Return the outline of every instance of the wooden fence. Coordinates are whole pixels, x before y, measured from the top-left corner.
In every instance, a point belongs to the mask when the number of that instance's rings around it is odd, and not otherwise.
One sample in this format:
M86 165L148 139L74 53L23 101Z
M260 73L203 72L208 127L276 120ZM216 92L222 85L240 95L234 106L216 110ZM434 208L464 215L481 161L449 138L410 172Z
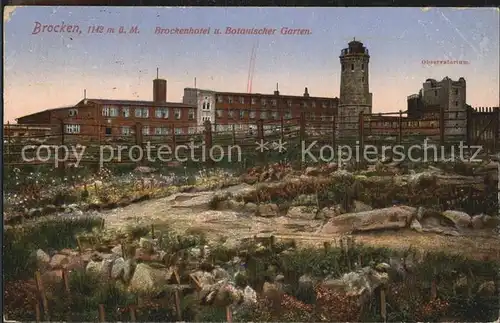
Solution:
M302 113L299 118L282 118L275 120L257 120L253 122L228 125L211 124L207 121L204 126L193 128L191 133L177 133L175 127L169 127L167 132L150 133L150 127L137 123L130 133L121 134L121 126L94 124L95 130L87 133L67 133L63 123L56 125L29 125L38 129L53 129L50 131L31 133L27 130L24 136L13 136L13 131L5 131L4 161L6 165L16 166L42 164L56 164L57 159L67 153L69 157L57 164L63 166L77 162L78 145L85 146L84 156L79 163L96 165L100 163L144 164L152 161L144 155L147 151L156 161L167 162L173 161L172 156L175 152L176 161L188 160L212 163L223 155L227 158L232 153L233 163L237 153L239 162L254 160L266 162L272 156L276 155L290 159L297 158L301 148L313 146L310 151L316 153L327 144L335 152L339 145L358 145L361 150L367 145L377 146L422 144L424 138L443 146L453 146L461 142L467 145L481 145L491 152L496 152L498 147L498 109L488 118L471 110L467 117L467 126L455 133L443 113L434 119L411 120L403 116L403 112L378 114L360 114L357 122L349 122L331 117L324 117L319 120L310 118L306 113ZM259 142L267 144L259 150ZM3 128L9 130L9 124Z

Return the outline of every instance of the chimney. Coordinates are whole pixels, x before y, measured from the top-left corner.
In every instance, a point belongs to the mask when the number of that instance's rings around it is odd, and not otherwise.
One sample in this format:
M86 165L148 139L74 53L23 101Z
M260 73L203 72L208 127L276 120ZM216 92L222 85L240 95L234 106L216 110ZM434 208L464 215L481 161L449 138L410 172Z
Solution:
M305 97L309 97L308 89L306 86L305 91L303 95Z
M158 79L158 78L153 80L153 102L156 103L165 103L167 100L167 81L164 79Z
M279 90L278 83L276 83L276 90L274 91L274 95L278 96L279 94Z

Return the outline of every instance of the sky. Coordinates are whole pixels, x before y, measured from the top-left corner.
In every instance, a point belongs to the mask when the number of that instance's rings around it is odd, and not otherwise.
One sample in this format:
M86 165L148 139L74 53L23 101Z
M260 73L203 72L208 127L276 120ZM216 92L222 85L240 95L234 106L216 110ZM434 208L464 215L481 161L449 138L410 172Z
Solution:
M340 84L340 52L354 37L365 44L370 53L370 90L373 94L373 112L394 112L406 109L406 96L418 92L427 78L440 80L447 76L455 80L463 76L467 82L467 103L476 107L499 106L499 14L498 9L486 8L471 9L437 8L192 8L74 7L54 7L6 7L4 15L4 121L12 122L20 116L52 108L73 105L84 98L84 88L89 98L152 100L152 82L159 67L159 76L168 80L168 102L182 102L184 87L194 87L194 78L198 88L232 92L246 92L252 48L257 47L252 86L252 93L273 93L278 82L281 95L302 95L306 86L311 96L338 97ZM221 28L222 35L155 35L155 27L170 28ZM58 24L79 25L82 33L33 33L36 21L43 25ZM278 28L276 35L224 35L225 27L244 28ZM140 33L116 34L88 34L88 26L100 26L117 28L137 26ZM421 60L447 60L468 60L468 65L425 65ZM280 35L281 27L310 29L310 35Z

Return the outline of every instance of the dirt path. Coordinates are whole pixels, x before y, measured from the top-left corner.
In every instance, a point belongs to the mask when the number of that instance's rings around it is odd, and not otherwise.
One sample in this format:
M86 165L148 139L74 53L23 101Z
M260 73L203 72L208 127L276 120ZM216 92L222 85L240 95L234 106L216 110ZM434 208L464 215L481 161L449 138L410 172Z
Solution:
M158 229L167 228L180 232L190 229L200 230L206 233L209 239L216 239L222 236L233 239L238 239L260 235L274 235L279 239L293 239L302 244L322 245L324 241L333 241L341 236L319 234L315 232L324 224L322 220L300 220L283 217L271 218L256 217L247 213L232 211L217 211L209 209L209 204L214 192L205 192L194 194L179 194L164 198L131 205L103 213L108 228L123 228L130 225L145 224L154 224ZM369 245L400 249L412 247L422 250L441 250L453 253L458 253L480 259L487 257L500 260L500 239L496 236L449 236L431 233L419 233L409 230L387 231L355 235L355 241Z

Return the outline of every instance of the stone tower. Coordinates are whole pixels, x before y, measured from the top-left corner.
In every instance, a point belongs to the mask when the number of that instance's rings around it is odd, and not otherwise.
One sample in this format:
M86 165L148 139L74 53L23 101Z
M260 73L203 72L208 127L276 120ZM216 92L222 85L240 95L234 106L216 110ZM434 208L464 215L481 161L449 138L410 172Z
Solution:
M356 135L359 125L359 115L361 111L367 114L372 112L372 95L369 91L369 54L368 49L364 47L362 42L354 40L348 43L348 48L342 49L340 57L341 69L340 96L338 112L339 132L339 136L348 135Z

